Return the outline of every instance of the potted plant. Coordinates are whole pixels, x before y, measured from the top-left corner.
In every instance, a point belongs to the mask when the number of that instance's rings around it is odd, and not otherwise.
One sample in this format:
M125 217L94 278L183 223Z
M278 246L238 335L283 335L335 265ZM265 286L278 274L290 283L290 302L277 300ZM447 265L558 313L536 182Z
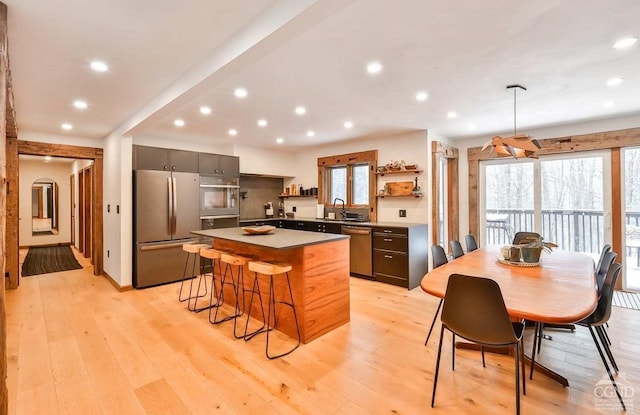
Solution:
M554 243L548 242L544 242L542 237L530 236L521 241L521 248L522 258L523 262L530 263L535 263L540 261L540 257L543 250L550 253L552 249L558 246Z

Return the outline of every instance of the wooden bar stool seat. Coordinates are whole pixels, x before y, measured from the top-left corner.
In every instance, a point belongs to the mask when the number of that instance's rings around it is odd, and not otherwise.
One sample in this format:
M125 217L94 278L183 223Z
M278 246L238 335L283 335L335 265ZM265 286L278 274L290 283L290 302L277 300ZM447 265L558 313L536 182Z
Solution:
M267 318L264 320L264 312L262 312L263 320L263 327L251 333L247 333L247 329L249 320L249 313L247 313L247 322L245 328L245 340L249 340L257 334L262 332L266 332L266 338L265 353L268 359L275 359L289 354L299 347L301 340L299 325L290 282L289 273L292 269L291 265L283 262L269 261L249 261L248 266L249 270L254 272L254 282L250 302L250 308L254 294L258 294L262 306L262 299L259 288L258 279L259 274L264 275L269 277L269 297ZM297 334L297 343L290 349L282 353L277 354L273 354L269 347L270 331L277 328L278 316L276 304L279 304L290 307L292 311ZM289 296L289 299L276 300L274 278L280 278L285 277ZM273 313L273 327L270 327L272 311Z
M194 297L191 292L193 287L193 279L195 276L196 263L199 262L199 257L200 249L211 247L207 244L199 244L187 243L182 245L182 250L187 253L180 287L179 296L179 302L189 301L190 305L191 298ZM182 296L185 279L190 279L189 291L185 297ZM201 295L199 292L200 283L198 286L198 290L195 295L195 297L201 297L207 294L206 281L205 283L205 293ZM187 270L191 259L192 265L191 274L187 276Z

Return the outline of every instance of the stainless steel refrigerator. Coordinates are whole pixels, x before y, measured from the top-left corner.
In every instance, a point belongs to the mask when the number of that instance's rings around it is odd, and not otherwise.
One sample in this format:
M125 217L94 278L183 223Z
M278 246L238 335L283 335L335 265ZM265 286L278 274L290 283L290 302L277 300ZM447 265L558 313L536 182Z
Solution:
M182 243L199 240L189 232L200 228L199 211L199 177L197 173L174 172L147 170L138 170L133 172L134 210L134 267L133 284L137 289L180 280L183 275L186 255L182 250Z

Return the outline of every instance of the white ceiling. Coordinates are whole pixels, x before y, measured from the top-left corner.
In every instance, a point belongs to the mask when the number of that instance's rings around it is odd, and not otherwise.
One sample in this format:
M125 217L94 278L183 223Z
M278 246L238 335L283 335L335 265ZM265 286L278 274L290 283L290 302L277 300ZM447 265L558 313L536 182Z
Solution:
M640 37L640 3L636 0L545 0L461 0L450 2L419 0L192 0L185 2L174 0L54 0L4 0L9 10L9 48L19 130L100 139L115 130L128 134L276 147L275 137L284 137L287 148L422 129L453 138L508 132L513 130L513 91L506 91L506 84L523 84L529 90L518 92L517 130L640 114L640 43L621 51L611 47L616 40L629 36ZM96 75L87 68L90 60L100 58L110 65L110 72ZM364 69L370 60L378 60L385 66L379 75L369 76ZM81 97L91 106L85 112L74 109L71 103ZM241 101L232 95L237 86L245 87L250 95ZM617 87L605 86L607 78L620 75L625 81ZM420 89L429 92L429 100L418 104L414 97ZM304 105L309 112L301 118L293 113L296 105ZM214 113L205 117L197 111L202 104L210 106ZM59 129L64 121L75 125L70 133ZM172 126L176 117L187 123L182 129ZM341 126L346 119L356 124L350 131ZM266 128L256 126L259 117L269 120ZM239 130L236 138L226 135L230 127ZM448 119L447 111L457 111L458 118ZM306 130L315 130L315 138L306 137ZM608 100L616 105L605 109Z

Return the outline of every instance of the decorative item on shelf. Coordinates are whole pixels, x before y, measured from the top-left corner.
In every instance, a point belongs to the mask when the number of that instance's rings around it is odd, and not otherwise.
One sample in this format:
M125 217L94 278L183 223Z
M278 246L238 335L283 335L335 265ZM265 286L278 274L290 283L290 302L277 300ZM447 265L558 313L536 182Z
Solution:
M378 166L376 170L379 173L385 173L387 171L386 166Z
M247 194L249 192L245 191L240 191L239 194L241 199L243 199L243 200L247 198L248 197Z
M507 85L507 89L513 89L514 93L514 132L512 136L503 137L499 136L495 136L482 147L483 152L487 148L491 148L489 157L496 155L509 155L515 158L537 158L536 153L541 147L537 140L532 139L529 135L517 134L516 121L516 93L518 88L526 91L526 88L520 85Z
M387 194L390 196L408 196L412 195L413 187L413 181L404 181L402 182L387 182L386 185L388 192Z
M418 166L417 164L411 164L409 165L407 164L404 166L405 170L417 170Z
M412 190L412 194L417 197L421 196L423 192L422 191L422 190L418 184L418 180L417 176L414 180L414 186Z
M405 164L405 163L404 159L400 161L390 161L392 162L385 165L386 171L399 171L403 169Z

